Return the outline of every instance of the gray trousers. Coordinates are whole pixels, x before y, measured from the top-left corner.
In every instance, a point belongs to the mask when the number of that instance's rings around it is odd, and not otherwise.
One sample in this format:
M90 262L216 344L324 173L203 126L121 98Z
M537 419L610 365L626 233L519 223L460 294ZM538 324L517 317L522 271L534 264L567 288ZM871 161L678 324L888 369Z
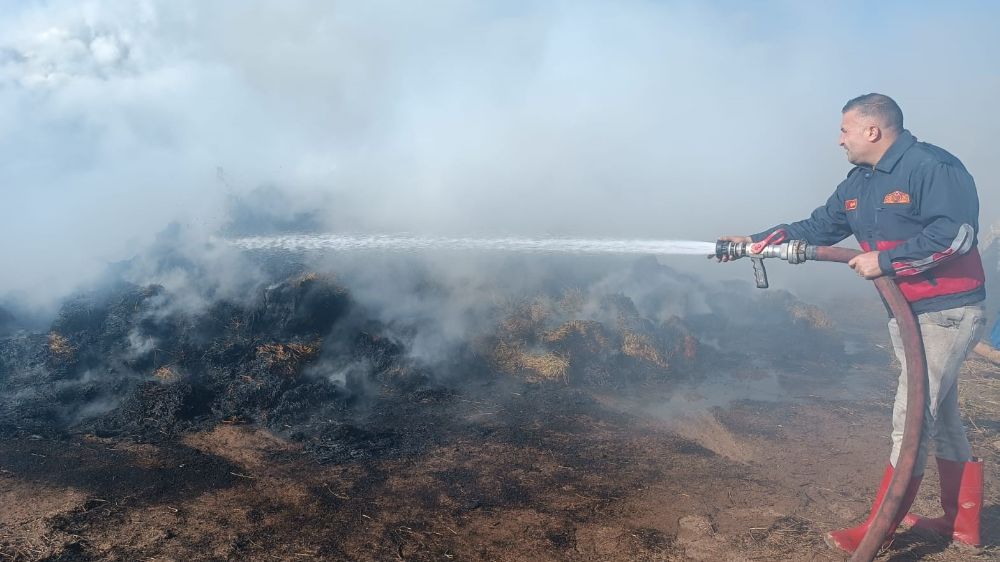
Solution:
M929 441L934 439L936 456L952 461L963 462L971 460L971 450L961 418L958 400L958 376L962 363L985 327L984 309L981 303L942 311L919 314L918 319L924 344L928 370L928 388L923 433L914 474L923 474L927 459ZM903 367L898 382L893 411L892 448L890 462L895 467L899 455L907 405L907 385L905 356L896 319L890 319L889 330L895 353Z

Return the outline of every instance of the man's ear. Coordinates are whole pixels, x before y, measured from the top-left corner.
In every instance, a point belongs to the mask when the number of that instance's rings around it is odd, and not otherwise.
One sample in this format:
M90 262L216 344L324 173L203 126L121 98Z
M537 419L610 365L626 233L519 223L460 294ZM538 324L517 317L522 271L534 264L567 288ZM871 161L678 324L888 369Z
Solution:
M872 125L867 128L867 137L870 142L877 142L882 136L881 128L876 125Z

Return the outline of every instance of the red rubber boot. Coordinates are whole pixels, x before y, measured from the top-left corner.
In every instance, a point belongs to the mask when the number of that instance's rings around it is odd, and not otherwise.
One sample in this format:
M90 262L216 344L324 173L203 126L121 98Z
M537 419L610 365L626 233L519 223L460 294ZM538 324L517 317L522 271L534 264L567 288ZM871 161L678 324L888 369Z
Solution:
M944 515L936 518L928 518L909 513L903 521L915 528L928 530L956 541L976 547L981 547L980 528L980 513L983 496L983 460L977 459L967 462L958 462L937 458L940 479L941 501Z
M869 516L862 524L851 528L828 532L825 537L826 544L852 554L855 551L865 535L883 501L886 492L892 480L894 470L890 463L885 470ZM900 508L900 513L905 514L914 500L923 476L914 476L904 495ZM896 523L891 526L891 531L886 538L887 542L891 538L903 515L898 515Z

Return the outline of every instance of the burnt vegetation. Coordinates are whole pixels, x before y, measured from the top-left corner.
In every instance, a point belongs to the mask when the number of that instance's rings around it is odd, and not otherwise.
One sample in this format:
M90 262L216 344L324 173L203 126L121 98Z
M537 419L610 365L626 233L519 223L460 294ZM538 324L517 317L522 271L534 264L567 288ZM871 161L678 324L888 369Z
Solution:
M841 344L824 313L778 290L736 300L708 294L701 313L655 318L646 313L626 294L578 284L506 298L493 308L492 329L472 335L452 357L432 365L408 357L406 333L420 327L391 328L371 317L331 275L300 271L261 287L243 301L218 299L192 311L162 286L123 283L67 299L46 333L19 331L0 340L0 431L7 435L91 432L99 436L125 435L145 440L169 438L180 432L218 423L254 423L300 437L307 429L338 437L364 430L314 427L317 419L340 420L370 411L372 403L397 400L424 406L448 401L457 394L492 384L551 385L575 387L616 387L701 376L737 357L725 351L726 338L750 341L761 357L788 356L795 343L808 344L818 353L836 352ZM650 260L636 263L628 276L677 285L690 280ZM646 310L661 310L665 296L654 292L639 304ZM726 311L713 309L713 302L725 302Z
M649 259L623 268L615 284L585 275L496 299L481 330L472 333L446 356L433 361L410 353L415 334L435 327L415 322L379 320L335 275L287 267L240 298L208 298L191 307L188 297L159 285L117 284L68 299L46 331L15 329L0 340L0 468L43 484L76 485L90 492L82 505L46 521L51 559L132 559L136 553L199 553L208 543L193 528L166 521L160 534L129 546L96 539L145 509L183 519L182 499L234 493L242 500L232 522L241 531L214 556L242 560L323 537L308 553L319 558L392 557L435 560L457 548L453 528L506 511L531 511L545 522L536 547L565 553L578 549L576 526L599 520L621 499L662 478L671 461L649 459L643 452L657 439L693 464L712 462L713 453L683 438L632 435L628 415L603 406L594 396L702 378L741 362L747 352L729 353L720 342L748 337L742 315L753 315L761 359L797 342L811 345L817 354L838 352L841 343L825 316L784 292L753 295L733 314L716 305L733 287L693 291L690 279ZM261 448L258 464L210 454L188 444L228 429L269 432L292 445ZM295 470L297 503L276 507L272 496L256 497L260 474ZM640 527L615 540L628 542L628 552L656 555L670 549L672 538L655 529ZM449 299L449 289L429 278L413 283L433 303ZM503 542L481 547L474 555L494 559ZM132 447L157 446L150 459L127 451ZM428 524L427 513L441 513L448 525ZM16 559L42 559L41 551L20 551ZM660 283L665 289L637 292L630 287Z

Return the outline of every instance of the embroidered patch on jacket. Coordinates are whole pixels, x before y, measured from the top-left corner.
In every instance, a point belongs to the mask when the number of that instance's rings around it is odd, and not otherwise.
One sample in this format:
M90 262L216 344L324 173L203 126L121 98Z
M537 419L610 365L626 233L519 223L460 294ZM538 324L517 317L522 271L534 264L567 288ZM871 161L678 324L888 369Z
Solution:
M883 204L909 204L911 201L910 195L907 193L898 190L893 192L886 195L883 200Z
M856 199L850 199L845 201L845 210L849 211L856 210L858 205L858 200Z

